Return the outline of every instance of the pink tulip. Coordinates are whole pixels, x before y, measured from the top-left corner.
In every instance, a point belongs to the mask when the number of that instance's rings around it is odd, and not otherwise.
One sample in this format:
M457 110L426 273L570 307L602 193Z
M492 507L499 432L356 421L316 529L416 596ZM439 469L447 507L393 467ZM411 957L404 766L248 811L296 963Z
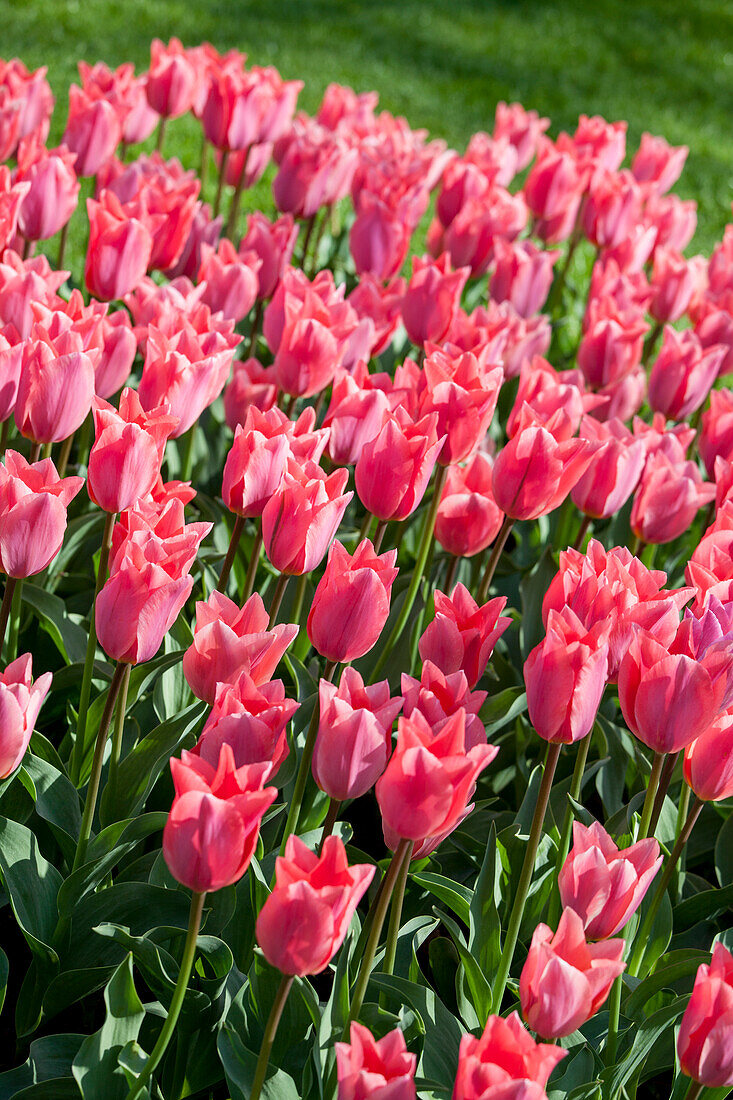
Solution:
M648 457L640 482L635 494L630 520L632 532L644 542L658 544L669 542L677 538L689 528L700 508L715 498L715 486L704 482L696 463L689 461L675 461L660 451Z
M375 437L363 447L355 468L355 484L359 498L366 508L381 520L407 518L418 506L424 494L444 441L436 432L437 414L432 414L413 423L407 414L398 409L394 414L386 415L381 429Z
M435 413L438 419L436 430L439 436L446 436L438 458L440 465L450 465L468 458L485 436L494 413L503 379L503 369L499 366L490 366L470 352L462 353L448 344L442 349L427 343L424 364L424 386L419 405L419 415L423 417Z
M288 754L286 727L300 704L286 697L282 681L276 680L257 686L247 671L242 671L231 682L217 683L214 703L194 752L213 766L217 764L222 746L227 743L232 750L236 766L265 763L269 766L268 779L273 779L278 769Z
M237 252L229 240L225 238L220 241L216 250L205 242L201 246L201 262L197 279L205 284L202 300L214 312L221 312L225 318L238 322L247 316L257 300L259 284L257 274L261 261L254 252L248 253Z
M91 294L104 301L119 299L135 289L147 270L152 255L153 237L142 221L127 216L116 196L108 191L104 191L99 201L89 199L87 203L90 231L84 277L85 283Z
M402 1031L397 1027L377 1041L366 1027L353 1021L350 1026L350 1042L335 1042L337 1065L337 1100L416 1100L416 1091L414 1078L417 1061L416 1055L408 1053Z
M455 464L448 468L435 525L435 539L445 550L454 555L470 557L479 553L492 543L498 534L503 522L504 516L493 498L492 483L492 462L484 452L477 451L468 461L464 468Z
M334 537L353 493L344 493L348 478L348 471L339 469L328 475L312 461L306 460L302 465L291 458L281 486L266 504L262 514L262 527L265 550L270 561L281 573L300 575L310 572L320 564Z
M50 151L32 139L28 139L21 144L18 156L18 171L15 179L29 183L30 187L21 204L18 219L18 230L26 240L45 240L55 235L69 220L77 205L80 186L74 168L75 155L63 146Z
M244 425L249 408L255 408L262 412L266 412L273 408L277 399L278 389L270 368L264 368L256 358L249 358L245 360L235 360L233 364L233 376L223 392L224 411L226 422L231 431L236 431L237 426Z
M652 193L663 194L671 188L680 176L689 152L687 146L671 147L664 138L644 132L641 137L640 145L632 161L631 171L637 181L647 190Z
M37 574L47 567L60 550L66 528L68 506L83 486L83 478L75 477L60 479L53 463L49 458L30 465L19 453L8 449L5 454L4 465L0 465L0 570L11 577L24 578Z
M434 593L435 616L419 640L419 652L423 661L430 661L448 675L460 670L465 672L469 688L473 688L482 676L497 641L511 623L511 618L501 615L506 603L506 597L496 597L479 607L463 584L457 584L450 597L436 589Z
M459 304L461 294L469 273L467 267L452 271L448 256L444 254L438 261L413 257L413 271L402 302L402 316L405 327L412 342L421 348L427 340L438 344L447 333Z
M610 517L617 513L634 491L642 474L646 458L644 443L638 439L615 417L602 424L587 416L582 422L580 432L581 437L600 443L601 447L594 457L590 466L571 491L572 502L585 514L594 518Z
M733 958L722 942L717 942L713 948L711 964L701 964L697 972L692 995L683 1015L677 1042L677 1052L683 1073L710 1088L729 1087L733 1081Z
M246 517L260 516L269 500L282 484L291 452L287 436L273 431L270 420L266 416L258 416L258 411L249 408L244 425L237 426L233 444L226 458L223 475L222 497L227 508L235 514Z
M0 779L6 779L19 767L32 736L38 714L51 686L52 674L47 672L38 677L34 682L32 678L32 654L26 654L19 657L0 672Z
M519 1014L515 1011L505 1018L497 1015L489 1015L482 1035L478 1038L468 1033L461 1038L457 1073L451 1100L544 1100L544 1090L552 1071L569 1052L551 1044L536 1043L522 1024Z
M670 326L665 326L663 345L652 367L649 382L649 405L653 410L663 412L669 419L684 420L703 405L720 370L725 354L725 348L718 346L703 349L697 337L690 331L678 332Z
M171 38L167 47L157 38L151 43L151 61L146 84L146 91L149 104L157 113L165 118L175 118L189 111L193 105L197 89L197 74L191 59L177 38Z
M490 295L497 302L509 300L521 317L528 317L540 311L546 300L552 283L553 267L559 256L559 252L542 249L527 241L511 243L500 238L496 242L494 248L495 268L490 280Z
M419 681L402 672L401 689L404 700L403 711L405 718L411 718L417 711L427 720L434 734L439 733L458 710L465 711L465 732L464 741L466 750L486 744L486 730L479 716L479 712L487 697L486 691L470 691L465 673L461 670L446 675L429 660L423 662Z
M95 176L101 167L112 157L121 137L121 130L118 115L113 104L72 84L69 89L69 116L62 140L63 145L76 156L74 167L75 174L79 177Z

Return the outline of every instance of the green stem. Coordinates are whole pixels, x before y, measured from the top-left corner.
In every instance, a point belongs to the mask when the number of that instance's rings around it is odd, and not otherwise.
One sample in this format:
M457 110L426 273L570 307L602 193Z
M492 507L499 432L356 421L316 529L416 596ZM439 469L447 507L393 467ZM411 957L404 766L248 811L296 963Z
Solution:
M193 457L193 453L196 433L199 421L195 421L186 434L184 449L182 458L181 471L180 477L182 481L190 481L192 472Z
M693 803L684 825L666 862L663 873L656 890L649 908L646 913L635 938L633 951L629 962L628 973L632 976L637 976L648 942L649 936L657 911L671 880L672 875L685 845L691 833L703 807L704 803L696 797Z
M364 539L368 537L372 524L374 518L371 512L367 511L358 534L356 542L356 547L358 547Z
M664 763L660 776L659 782L656 793L649 826L649 831L650 835L654 835L676 764L680 755L680 752L667 754Z
M249 157L251 146L248 146L244 154L241 171L237 181L229 213L226 229L226 236L233 240L233 234L236 226L241 196L244 186L245 181L247 164Z
M341 808L342 802L334 798L330 798L326 819L325 818L319 843L319 856L322 851L325 840L332 834Z
M422 578L432 541L437 514L447 470L446 466L438 466L436 474L433 496L430 506L426 514L418 552L409 587L398 617L373 669L372 678L375 682L383 668L393 647L400 637L410 615Z
M221 592L225 592L232 566L236 556L237 551L243 530L245 521L242 516L237 515L235 521L227 552L220 576L217 586L217 591Z
M697 1100L702 1094L705 1088L705 1087L701 1082L691 1079L690 1084L685 1095L684 1100Z
M406 852L412 848L413 841L402 839L395 851L384 879L383 888L376 905L372 925L361 962L356 983L352 997L350 1009L343 1036L347 1035L351 1022L358 1019L362 1006L372 969L384 921L398 874Z
M494 574L505 545L514 524L514 519L506 515L501 528L493 546L489 560L480 585L477 599L480 606L486 601Z
M162 1058L172 1037L183 1004L195 958L197 941L206 893L192 893L188 928L178 978L166 1019L151 1054L148 1058L140 1075L128 1093L127 1100L136 1100L146 1088L147 1084Z
M304 269L310 241L316 219L316 215L314 214L307 220L300 261L300 267Z
M129 684L132 665L126 664L119 695L113 733L108 778L107 782L110 790L110 797L113 803L117 785L119 764L120 762Z
M125 674L126 665L118 661L108 690L107 697L96 741L91 772L86 795L79 837L72 870L75 870L84 863L92 826L101 776L107 737L115 705Z
M36 463L40 458L41 454L42 444L34 441L31 446L29 460L30 464Z
M64 477L68 464L75 436L74 432L63 442L56 465L60 477Z
M663 329L663 322L657 322L650 331L647 336L644 344L641 362L641 366L646 368L654 352L659 336Z
M562 745L550 743L548 747L545 764L517 889L509 920L497 976L494 985L492 1002L492 1012L499 1014L513 958L525 905L529 890L554 776Z
M649 780L642 812L637 841L646 838L650 835L650 830L653 807L666 754L656 752L654 755Z
M4 645L7 627L10 616L13 600L14 593L18 582L17 578L8 576L6 582L2 603L0 606L0 651Z
M202 140L200 162L199 175L201 186L201 194L202 198L206 188L208 173L209 158L208 151L208 142L202 130Z
M246 576L242 598L243 603L247 601L253 592L263 541L262 527L260 522L252 548Z
M375 530L373 542L375 553L379 553L388 524L388 521L379 521Z
M581 214L579 209L577 221L570 239L565 261L553 283L545 308L546 314L552 314L561 300L562 294L572 259L582 236L580 228Z
M249 1095L249 1100L258 1100L264 1083L269 1062L271 1050L283 1010L293 983L293 977L289 975L283 975L268 1018L258 1059L251 1091Z
M0 452L4 455L6 449L9 441L10 436L11 418L7 417L2 423L2 428L0 434Z
M298 819L311 766L312 758L317 736L319 721L319 701L316 697L313 711L300 761L280 848L280 855L284 854L286 844L290 835L297 830ZM332 682L336 670L338 666L336 662L327 661L322 678L328 682Z
M222 156L217 183L217 187L214 205L213 216L215 218L219 215L220 211L224 184L229 156L228 152L224 152Z
M572 547L577 551L581 551L583 546L584 541L590 527L593 518L584 514L575 540Z
M582 786L582 782L589 751L592 731L579 742L568 798L578 802ZM571 802L567 802L555 867L555 880L560 872L569 852L574 818ZM554 892L550 906L549 923L552 927L559 915L559 892Z
M623 989L623 978L619 975L613 982L608 1001L609 1015L607 1038L604 1054L604 1060L607 1067L615 1065L618 1045L618 1034L620 1015L621 1000Z
M98 571L96 579L94 597L90 614L90 624L83 673L77 722L76 738L72 752L70 764L70 775L73 782L77 784L80 782L86 743L86 724L90 698L94 661L96 650L96 634L95 615L96 601L107 576L107 568L112 536L116 515L112 513L106 513Z
M161 116L157 131L155 148L156 152L160 153L162 149L165 135L166 125L166 118Z
M19 578L15 589L12 602L10 621L10 631L7 644L6 664L11 663L17 656L19 634L22 612L22 601L23 579Z
M445 583L445 593L450 595L450 591L454 584L458 568L460 564L461 558L456 555L450 555Z
M405 850L394 889L390 913L384 959L382 966L382 972L387 975L392 975L396 956L397 941L400 927L405 890L415 842L409 842Z
M248 357L252 357L255 349L258 332L263 310L263 299L257 301L250 331L248 349L247 353Z
M291 609L290 621L295 624L299 624L306 592L308 574L303 573L299 578L297 582L292 611Z
M59 248L56 267L57 271L62 269L68 239L69 227L71 219L69 219L62 228L59 243Z
M271 605L269 609L270 629L276 624L279 610L287 587L290 580L290 574L280 573L276 585L273 595Z

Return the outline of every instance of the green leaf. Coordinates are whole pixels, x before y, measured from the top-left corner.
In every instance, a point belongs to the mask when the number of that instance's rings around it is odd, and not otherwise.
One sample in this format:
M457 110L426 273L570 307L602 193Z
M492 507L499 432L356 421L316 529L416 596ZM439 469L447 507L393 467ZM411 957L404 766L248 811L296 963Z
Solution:
M73 858L81 823L81 805L78 791L66 776L51 764L36 756L27 754L24 760L24 768L33 781L36 792L35 805L36 813L55 828L57 838L64 849L64 854L69 858Z
M411 880L424 887L427 891L440 899L462 920L464 924L468 925L472 895L472 891L448 878L432 872L426 871L411 874Z
M507 688L494 696L489 696L480 710L479 715L486 728L487 738L497 732L527 710L527 701L526 692L519 686Z
M249 1100L251 1093L258 1056L246 1047L237 1031L225 1022L220 1032L217 1042L217 1047L232 1100ZM293 1078L271 1063L260 1094L263 1100L301 1100L300 1093Z
M9 965L7 956L4 951L0 948L0 1013L4 1003L7 990L9 971Z
M714 859L718 881L721 887L733 886L733 814L731 814L724 823L720 830L715 844Z
M450 934L461 961L471 996L471 1000L479 1025L483 1028L491 1010L492 992L487 978L476 960L465 945L460 929L451 919L435 910Z
M137 1039L145 1014L145 1010L135 988L133 975L132 954L128 954L116 969L105 990L104 997L106 1012L105 1020L100 1030L87 1038L81 1046L73 1062L73 1073L85 1100L124 1100L129 1090L127 1079L118 1062L118 1055L126 1044Z
M603 1092L610 1096L616 1096L621 1088L642 1068L651 1051L662 1036L666 1035L683 1013L689 998L683 997L656 1012L636 1028L632 1045L627 1055L613 1067L610 1067L601 1075L606 1084Z
M701 963L709 963L711 953L682 950L669 953L655 971L641 982L627 997L623 1006L624 1015L640 1024L646 1017L644 1009L649 1000L661 990L667 988L677 992L676 985L681 981L685 981L696 974L698 968Z
M733 905L733 884L720 889L705 890L683 901L674 908L674 928L675 934L691 927L702 920L711 921L723 913Z
M55 1088L59 1080L72 1079L77 1100L79 1095L77 1086L71 1077L72 1062L85 1036L78 1034L59 1034L40 1038L31 1043L29 1057L24 1064L16 1068L0 1074L0 1100L9 1100L22 1095L35 1086L49 1082ZM47 1093L47 1100L54 1100L55 1095L60 1100L67 1092Z
M54 964L59 960L51 945L57 922L57 896L62 880L61 875L41 854L34 834L25 826L9 819L0 818L0 871L18 923L32 951L40 960Z
M22 601L33 609L42 627L50 636L67 664L82 663L85 657L87 641L86 631L67 614L65 603L58 597L27 581L23 584Z
M476 960L482 973L486 975L493 974L497 968L501 953L501 928L498 910L500 898L500 869L497 859L497 848L496 825L492 822L489 833L484 857L471 902L469 913L469 932L468 947L471 954Z

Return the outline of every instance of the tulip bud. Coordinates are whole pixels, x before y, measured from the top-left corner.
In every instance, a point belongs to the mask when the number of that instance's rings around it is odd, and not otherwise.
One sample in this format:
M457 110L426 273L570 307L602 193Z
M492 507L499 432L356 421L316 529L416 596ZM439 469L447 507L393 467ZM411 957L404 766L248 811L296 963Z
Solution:
M733 1001L733 957L720 941L714 945L711 964L702 964L698 969L691 998L683 1015L677 1042L677 1051L682 1072L710 1088L733 1086L733 1047L731 1043L731 1005Z
M419 640L419 652L423 661L430 661L446 674L462 670L466 675L468 686L472 689L482 676L497 641L512 622L511 618L500 615L506 604L506 597L496 597L479 607L463 584L457 584L450 597L436 589L434 593L435 616Z
M30 741L38 714L51 686L52 674L47 672L38 677L34 683L32 676L32 657L30 653L19 657L0 672L0 779L5 779L13 773L20 764Z
M52 461L48 459L30 464L17 452L10 450L5 452L4 465L0 465L0 570L11 577L24 578L37 574L46 568L60 550L66 528L68 506L83 486L83 478L77 477L60 478Z
M283 682L279 680L270 681L258 687L246 671L241 671L233 682L217 683L214 703L194 752L213 766L217 764L222 746L227 743L232 749L236 766L265 763L269 765L268 779L272 779L289 752L285 728L300 704L285 697Z

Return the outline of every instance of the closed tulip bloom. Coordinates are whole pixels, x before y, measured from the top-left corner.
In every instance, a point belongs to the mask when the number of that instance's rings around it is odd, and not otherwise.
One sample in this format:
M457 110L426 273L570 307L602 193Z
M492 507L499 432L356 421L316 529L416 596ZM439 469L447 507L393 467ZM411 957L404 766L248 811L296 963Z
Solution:
M372 880L375 869L373 865L359 864L349 867L344 844L332 835L325 840L320 857L310 850L298 836L292 834L287 841L284 857L277 857L275 885L257 917L255 937L268 962L287 975L302 976L319 973L324 970L342 944L357 907Z
M359 210L349 232L349 249L358 275L370 274L382 281L388 281L399 272L409 251L411 228L399 211L372 193L362 192L359 203Z
M430 837L447 835L462 819L474 790L477 777L496 755L498 748L486 744L478 745L467 751L465 745L465 712L459 709L436 734L422 714L417 712L410 718L400 718L398 725L397 745L384 773L377 783L376 792L385 831L396 837L420 841Z
M581 437L598 442L601 446L588 469L582 476L571 491L572 502L585 514L594 518L612 517L626 502L635 490L641 476L646 459L646 452L642 440L636 439L620 420L613 418L603 424L587 416L582 422L580 430Z
M97 597L95 604L95 620L97 637L107 656L114 660L132 664L141 664L155 656L166 634L177 618L193 587L193 580L189 572L201 541L211 529L210 523L187 524L181 533L163 539L145 530L132 532L110 557L110 576Z
M285 324L275 356L273 367L274 377L281 390L288 394L303 397L313 396L330 384L342 357L342 346L330 323L331 317L314 295L308 295L301 311Z
M592 1017L604 1003L614 981L626 967L623 961L624 941L620 938L607 940L596 944L587 944L581 917L571 909L565 908L555 933L545 924L539 924L533 934L529 952L520 977L519 990L523 1017L530 1028L544 1038L559 1038L569 1035Z
M665 327L662 347L652 367L649 379L649 405L653 410L662 412L670 419L684 420L704 403L717 376L726 353L722 345L703 349L697 336L691 331L678 332L671 327Z
M95 392L98 397L108 399L120 390L129 377L137 350L137 342L127 312L122 309L105 315L102 322L103 343L101 356L95 368Z
M0 421L4 421L13 413L16 404L24 351L24 346L15 327L11 324L3 326L0 332Z
M685 570L687 580L693 586L696 593L696 607L705 606L710 596L715 595L722 601L726 602L733 598L733 507L733 503L726 501L719 507L714 521L708 529L693 554Z
M479 712L488 694L482 691L470 691L465 673L461 670L446 675L438 667L428 660L423 662L419 681L403 672L401 679L401 690L404 698L403 711L405 717L410 718L417 711L426 719L436 735L459 709L465 710L465 748L470 751L475 745L486 745L486 730L479 716Z
M257 845L262 817L277 795L275 787L264 787L268 770L266 765L236 766L231 746L224 744L215 765L184 750L181 759L171 759L171 768L175 789L175 796L163 834L163 853L167 866L174 878L195 892L214 891L237 882L246 871Z
M29 139L21 145L18 156L18 171L16 179L29 183L30 187L21 204L18 217L18 230L26 240L45 240L55 235L69 220L77 205L80 186L74 168L75 155L63 146L56 150L46 150L39 142Z
M457 1073L451 1100L546 1100L545 1087L552 1072L568 1052L557 1046L535 1042L523 1025L518 1013L514 1011L506 1018L496 1015L489 1015L482 1035L478 1038L468 1033L461 1038Z
M573 824L573 846L559 874L558 883L563 907L573 909L582 920L587 940L604 940L616 935L628 922L643 900L662 862L658 841L650 837L620 850L603 827L596 821L588 828L576 820Z
M521 317L529 317L541 310L547 298L553 280L553 267L560 253L539 248L530 241L510 242L499 238L494 245L495 268L490 280L490 296L496 302L509 301Z
M91 499L104 510L111 513L118 513L130 507L150 492L158 480L167 439L177 423L177 418L170 415L168 406L163 405L145 414L135 391L127 388L121 393L119 410L97 397L94 403L95 441L90 452L88 466L88 491Z
M351 556L338 540L331 546L325 571L316 588L307 622L308 635L316 650L330 662L345 663L358 659L371 650L379 638L389 615L391 588L399 570L395 566L397 550L389 551L380 556L376 554L370 540L365 537Z
M644 336L648 330L648 325L638 311L628 310L622 313L611 303L591 304L588 315L588 322L578 350L577 363L590 386L596 390L620 382L632 373L639 365L642 357Z
M711 1089L733 1085L733 957L720 941L713 948L711 964L701 964L698 969L691 998L683 1015L677 1042L677 1052L683 1073Z
M587 180L587 174L570 152L561 151L548 138L539 138L537 157L525 181L524 196L530 210L536 219L535 234L548 244L557 243L566 239L573 230Z
M701 735L718 716L726 686L724 679L718 674L720 662L717 653L713 653L706 666L705 658L698 660L688 654L671 652L644 629L638 629L619 665L618 682L619 700L624 718L630 730L655 752L668 753L679 752Z
M660 247L654 251L654 263L651 282L653 295L649 310L652 316L659 322L673 323L681 318L687 311L697 287L694 265L678 252L670 248Z
M438 343L444 339L456 313L469 272L469 268L461 268L452 272L448 254L444 253L438 261L427 258L414 257L412 274L402 302L402 318L410 340L419 347L427 341Z
M227 425L231 431L236 431L237 426L244 424L249 409L253 407L264 413L272 409L277 399L278 389L270 368L265 368L255 357L244 360L235 360L233 364L233 376L223 392L224 413Z
M432 414L413 423L408 415L398 409L395 413L387 414L379 434L364 447L355 467L356 490L363 505L381 520L405 519L418 507L425 492L444 441L436 432L437 416Z
M308 460L301 465L291 458L281 486L268 501L262 513L262 527L265 550L270 561L282 574L299 575L310 572L319 565L334 537L353 493L344 493L348 478L348 470L339 469L328 475L316 464Z
M729 708L725 713L717 717L684 751L683 773L685 781L697 798L703 801L720 801L730 798L733 793L733 714Z
M524 405L517 433L505 445L495 460L493 474L494 497L499 508L514 520L535 519L552 511L564 500L592 462L599 445L589 440L574 439L558 442L552 434L553 418L543 427L529 407Z
M231 682L217 684L214 704L205 724L194 752L213 766L217 764L221 747L226 743L231 747L236 766L266 763L271 767L267 777L272 780L288 753L286 727L300 704L286 697L282 680L273 680L257 687L248 672L243 671Z
M524 677L526 685L529 716L536 731L545 740L553 744L574 743L587 735L592 728L606 683L608 664L607 626L599 624L588 631L577 616L568 607L560 611L549 611L546 636L530 653L524 665Z
M184 114L192 108L196 96L198 80L195 66L178 38L171 38L167 47L161 40L155 38L151 44L151 62L147 77L146 92L149 104L157 113L165 118L174 118Z
M290 454L290 448L287 436L283 434L269 435L258 429L258 420L250 408L244 425L237 426L233 444L226 458L223 475L222 496L225 504L232 513L245 517L252 517L261 515L268 501L282 483Z
M201 262L197 280L206 284L201 299L214 312L221 312L225 317L237 323L247 316L256 302L259 287L257 272L261 263L255 252L239 254L229 240L225 238L219 242L217 249L204 243L201 247Z
M196 603L196 620L193 643L183 656L183 671L188 683L195 695L211 704L215 701L217 684L231 682L245 670L258 688L270 679L286 650L298 633L297 624L279 624L268 630L269 618L259 593L254 593L241 608L226 596L216 591L207 600Z
M19 657L0 672L0 780L5 779L13 773L22 761L31 738L38 714L51 686L52 674L47 672L38 677L34 682L32 678L32 654L26 654Z
M599 248L614 248L627 238L634 224L638 221L641 211L641 196L639 187L630 172L603 171L594 176L583 212L583 226L588 239Z
M105 190L98 202L90 198L87 202L90 229L84 277L85 284L92 295L103 301L119 299L134 290L147 271L152 253L153 239L149 230L143 222L126 214L117 198L112 192Z
M715 485L704 482L696 463L692 461L674 461L661 451L649 456L634 498L630 521L632 531L645 543L660 544L673 541L689 528L700 508L715 498Z
M502 525L504 516L494 499L492 488L492 464L490 458L479 450L468 461L465 467L452 465L448 469L435 524L435 538L442 547L453 555L471 557L483 550L494 541Z
M392 407L389 395L380 388L370 385L370 376L362 363L363 371L358 367L353 374L343 371L334 380L331 399L323 425L329 429L328 452L332 462L338 465L352 465L356 463L365 445L376 437L382 426L385 416Z
M546 424L550 420L552 433L558 441L568 440L576 434L585 414L591 413L607 404L607 399L587 392L584 376L577 370L556 371L543 357L536 356L522 367L516 398L506 424L507 437L514 437L521 424L524 404L529 406L539 421Z
M423 661L430 661L448 675L461 669L465 673L469 687L473 688L483 674L496 642L512 622L511 618L500 615L506 604L506 597L495 597L480 607L463 584L457 584L451 596L436 590L434 594L435 616L422 635L419 642L419 652Z
M112 157L121 137L120 122L114 106L104 98L96 98L73 83L69 89L69 116L62 140L64 146L76 156L74 167L75 174L80 177L95 176L101 167Z
M367 1028L355 1021L350 1024L350 1043L340 1042L335 1043L338 1083L337 1100L415 1100L417 1094L414 1079L417 1062L417 1056L408 1052L402 1030L396 1028L377 1041Z
M663 194L671 188L680 176L689 152L686 146L674 147L668 144L664 138L655 136L645 131L641 137L640 145L632 160L631 170L636 180L652 193Z
M701 427L697 442L698 450L709 476L713 476L715 468L715 460L719 456L729 461L733 458L733 392L729 389L711 390L709 408L702 414Z
M360 674L354 668L346 667L338 687L322 678L319 685L319 724L312 764L313 776L319 788L332 798L341 801L360 797L370 789L385 770L391 747L392 725L402 706L402 696L391 698L387 680L366 687Z
M60 478L52 461L48 458L30 465L18 452L9 449L0 468L0 571L16 578L24 578L37 574L47 567L60 550L66 528L68 506L83 486L83 478L77 477Z
M33 326L32 339L26 343L14 413L17 426L22 435L37 442L47 443L63 441L80 427L91 409L94 393L94 366L99 354L95 349L83 350L83 342L78 333L69 328L54 336L39 323Z
M503 380L503 369L499 366L488 367L471 352L462 353L448 345L442 349L428 343L423 367L425 386L420 399L419 416L435 413L438 419L436 430L439 436L444 435L445 441L438 458L440 465L448 465L465 460L478 446L486 434L494 412Z
M252 251L260 258L262 264L257 271L258 283L258 300L262 301L272 296L286 268L290 262L298 233L298 229L291 214L286 214L272 223L261 212L254 212L247 217L247 230L240 243L240 250L245 253Z

